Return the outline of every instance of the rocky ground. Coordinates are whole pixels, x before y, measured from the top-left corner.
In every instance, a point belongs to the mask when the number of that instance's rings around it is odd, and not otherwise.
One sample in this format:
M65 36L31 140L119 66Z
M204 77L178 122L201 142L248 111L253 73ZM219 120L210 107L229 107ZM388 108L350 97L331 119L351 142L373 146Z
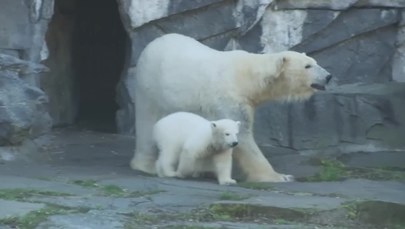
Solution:
M405 172L403 167L387 168L350 168L338 161L320 160L317 175L301 178L299 182L273 184L261 183L241 183L236 186L219 186L212 180L191 180L163 179L149 176L132 171L127 165L132 155L133 138L116 135L72 130L56 130L52 135L44 137L35 143L49 143L34 156L22 156L12 161L3 160L0 164L0 228L36 228L40 229L57 228L87 228L91 229L130 228L169 228L174 229L225 228L236 229L249 228L253 229L276 228L294 229L319 228L391 228L396 229L405 228Z

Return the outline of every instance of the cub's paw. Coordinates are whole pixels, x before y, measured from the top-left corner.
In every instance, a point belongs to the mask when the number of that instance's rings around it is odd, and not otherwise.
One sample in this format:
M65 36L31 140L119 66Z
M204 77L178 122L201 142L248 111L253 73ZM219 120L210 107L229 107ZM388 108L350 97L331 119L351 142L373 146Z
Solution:
M237 183L236 180L232 179L226 179L228 180L223 180L219 181L219 184L222 185L232 185Z

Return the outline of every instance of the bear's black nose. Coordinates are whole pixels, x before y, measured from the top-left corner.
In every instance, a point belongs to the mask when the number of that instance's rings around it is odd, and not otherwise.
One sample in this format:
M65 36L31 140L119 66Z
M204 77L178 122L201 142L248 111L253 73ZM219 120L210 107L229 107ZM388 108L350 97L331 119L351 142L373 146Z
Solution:
M327 83L331 80L332 76L330 73L327 77L326 75L326 83Z
M231 146L234 147L238 145L238 142L233 142Z

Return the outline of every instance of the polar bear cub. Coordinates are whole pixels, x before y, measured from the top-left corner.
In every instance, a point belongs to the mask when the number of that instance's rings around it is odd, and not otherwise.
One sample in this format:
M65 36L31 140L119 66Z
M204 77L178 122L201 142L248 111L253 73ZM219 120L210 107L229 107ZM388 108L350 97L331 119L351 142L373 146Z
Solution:
M238 137L240 122L228 119L223 119L215 121L209 121L195 114L186 112L177 112L160 119L155 125L153 131L154 140L159 150L159 156L156 162L156 170L159 177L177 177L182 178L192 176L197 176L202 172L214 172L220 185L236 184L235 180L231 178L232 166L232 150L238 143Z

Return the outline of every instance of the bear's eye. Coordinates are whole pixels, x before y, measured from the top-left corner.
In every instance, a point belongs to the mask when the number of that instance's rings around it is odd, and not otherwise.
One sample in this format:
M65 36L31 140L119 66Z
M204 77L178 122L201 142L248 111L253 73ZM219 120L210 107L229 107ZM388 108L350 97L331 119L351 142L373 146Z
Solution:
M312 67L310 64L309 64L304 67L307 69L308 69Z
M229 133L225 133L226 137L227 136L231 135Z

